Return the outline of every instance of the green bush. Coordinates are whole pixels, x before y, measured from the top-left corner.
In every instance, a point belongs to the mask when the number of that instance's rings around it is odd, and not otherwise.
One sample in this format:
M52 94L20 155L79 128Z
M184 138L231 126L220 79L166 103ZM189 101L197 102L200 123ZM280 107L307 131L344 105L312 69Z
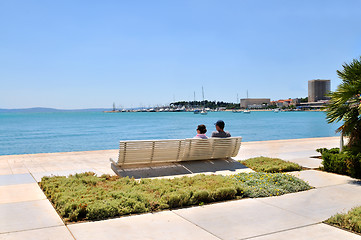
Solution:
M316 149L316 151L322 154L327 152L332 154L336 154L340 152L340 149L338 148L333 148L329 149L325 148L318 148L320 149Z
M361 153L350 149L346 148L340 153L338 148L334 148L330 149L323 148L315 150L322 154L322 158L323 170L330 172L347 175L357 178L361 178Z
M112 177L108 175L97 177L92 173L84 173L66 177L43 177L40 185L46 195L54 205L59 214L67 221L97 220L137 213L142 213L193 205L202 205L205 203L235 199L246 197L264 197L305 190L310 188L306 183L294 177L283 174L257 173L248 174L244 173L226 177L218 175L198 175L191 177L185 177L170 179L143 179L139 181L132 178L127 178ZM266 178L273 181L265 183Z
M241 163L257 172L266 172L270 173L281 172L298 171L302 169L302 167L298 164L287 161L282 160L278 158L272 158L266 157L260 156L262 157L258 157L247 159L248 160L241 161Z
M352 209L348 212L345 214L337 214L333 216L327 220L325 222L332 225L349 230L354 232L361 233L361 206Z

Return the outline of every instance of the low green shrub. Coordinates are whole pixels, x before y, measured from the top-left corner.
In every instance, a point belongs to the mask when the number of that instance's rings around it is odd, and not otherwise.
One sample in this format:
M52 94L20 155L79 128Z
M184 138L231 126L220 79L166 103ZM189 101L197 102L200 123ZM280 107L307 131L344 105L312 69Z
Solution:
M302 167L298 164L287 161L282 160L278 158L272 158L266 157L260 156L262 157L258 157L247 159L248 160L241 161L241 163L257 172L266 172L270 173L281 172L298 171L302 169Z
M325 221L326 223L351 231L359 233L361 233L361 206L360 206L350 210L350 211L344 214L337 214Z
M311 188L307 183L291 175L279 173L270 173L254 172L256 173L241 174L233 175L232 178L236 180L245 190L244 195L252 198L259 197L274 196L283 195L283 194L295 192L307 190Z
M59 214L63 217L65 221L98 220L119 216L137 213L142 213L193 205L202 205L206 203L240 198L245 197L261 197L281 195L285 193L306 190L310 188L306 183L292 176L284 174L258 173L243 173L226 177L218 175L198 175L191 177L185 177L170 179L143 179L139 181L132 178L122 178L106 175L97 178L93 173L84 173L63 177L58 176L50 177L43 177L40 185L46 195L54 205Z
M323 170L330 172L347 175L357 178L361 178L361 152L357 152L346 148L340 153L338 148L327 149L325 148L315 150L321 153L322 157Z

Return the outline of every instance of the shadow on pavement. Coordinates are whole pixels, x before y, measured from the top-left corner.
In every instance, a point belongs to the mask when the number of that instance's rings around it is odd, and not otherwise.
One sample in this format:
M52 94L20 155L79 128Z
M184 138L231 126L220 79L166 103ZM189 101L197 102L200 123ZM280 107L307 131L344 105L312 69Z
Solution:
M167 176L182 175L188 174L203 173L214 173L218 171L230 171L236 173L237 170L245 169L248 168L237 161L230 159L220 159L218 160L196 161L181 162L169 164L157 165L142 166L125 168L121 168L117 166L113 163L111 165L112 170L119 176L124 177L129 176L127 177L142 178L147 178Z
M351 180L347 183L359 186L361 186L361 180L360 180L354 179L356 180Z

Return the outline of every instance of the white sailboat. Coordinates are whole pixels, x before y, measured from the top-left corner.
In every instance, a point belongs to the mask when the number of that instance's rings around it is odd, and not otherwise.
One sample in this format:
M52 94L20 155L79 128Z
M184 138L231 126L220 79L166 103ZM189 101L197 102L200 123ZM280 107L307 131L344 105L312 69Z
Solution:
M235 109L231 111L234 113L240 113L243 111ZM238 95L237 93L237 104L238 102L240 106Z
M194 109L193 113L196 114L198 114L202 111L200 110L197 108L198 109ZM196 101L195 91L194 92L194 105ZM197 105L197 107L198 107L198 106Z
M203 105L203 108L200 113L202 115L207 115L208 113L205 109ZM203 104L204 102L204 90L202 85L202 90Z
M243 112L243 113L250 114L251 112L247 107ZM247 91L247 100L248 98L248 89Z

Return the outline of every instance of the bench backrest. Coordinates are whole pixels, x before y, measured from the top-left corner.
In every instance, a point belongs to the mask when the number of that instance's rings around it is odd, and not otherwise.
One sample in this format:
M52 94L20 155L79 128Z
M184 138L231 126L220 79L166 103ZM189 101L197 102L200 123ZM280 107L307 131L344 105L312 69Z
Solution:
M184 146L185 151L182 159L183 161L194 160L216 159L234 157L237 155L240 147L242 138L240 137L231 137L229 138L221 138L199 139L186 139L185 142L185 148Z
M183 150L184 144L184 140L180 139L181 140L148 140L120 141L119 153L117 165L136 164L144 164L155 163L168 162L171 160L175 161L179 161L181 157Z
M230 138L221 138L199 139L182 139L160 140L142 140L120 141L119 150L119 154L117 164L121 166L125 165L142 164L159 163L170 162L213 159L234 157L238 153L241 143L242 137L232 137Z

